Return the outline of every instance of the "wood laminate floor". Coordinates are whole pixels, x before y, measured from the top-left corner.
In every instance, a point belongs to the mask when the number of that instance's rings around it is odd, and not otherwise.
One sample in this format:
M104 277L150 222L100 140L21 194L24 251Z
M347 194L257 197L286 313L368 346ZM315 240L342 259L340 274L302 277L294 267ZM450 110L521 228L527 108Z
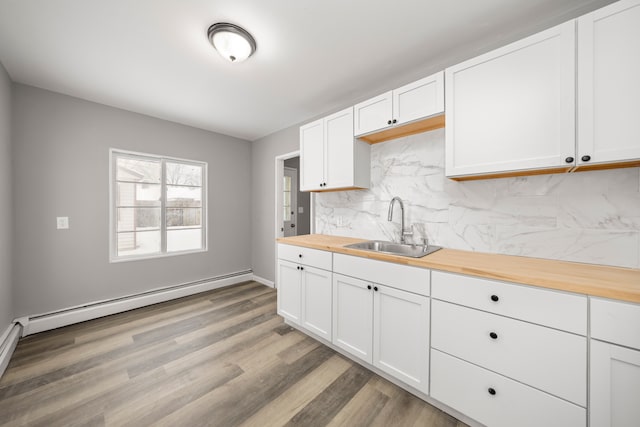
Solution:
M276 291L255 282L241 284L46 332L21 339L8 368L0 381L0 426L275 426L415 426L462 427L462 423L316 341L286 325L276 313Z

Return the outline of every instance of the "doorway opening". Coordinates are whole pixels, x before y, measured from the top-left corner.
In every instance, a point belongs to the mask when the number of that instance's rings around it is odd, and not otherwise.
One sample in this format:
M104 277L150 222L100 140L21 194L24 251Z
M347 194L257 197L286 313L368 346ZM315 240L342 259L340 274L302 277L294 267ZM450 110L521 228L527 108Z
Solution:
M283 154L276 157L275 214L276 221L275 228L275 237L285 237L309 234L313 232L312 209L312 195L307 192L299 192L300 172L300 162L299 151Z

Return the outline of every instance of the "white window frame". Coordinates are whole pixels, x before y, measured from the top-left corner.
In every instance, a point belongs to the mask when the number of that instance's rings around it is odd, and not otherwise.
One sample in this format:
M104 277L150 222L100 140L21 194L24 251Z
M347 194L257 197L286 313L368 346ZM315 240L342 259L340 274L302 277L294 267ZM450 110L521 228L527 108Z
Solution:
M207 179L208 175L208 163L201 161L132 151L114 148L109 148L109 261L112 263L169 257L205 252L208 252L208 218L207 211L208 205L207 201L208 185ZM128 156L136 156L156 159L161 162L161 217L160 221L161 243L161 252L152 254L117 256L116 200L115 196L116 182L114 155L121 154ZM183 163L197 165L202 167L202 201L201 214L202 248L190 250L167 252L166 202L166 179L164 163L166 162Z

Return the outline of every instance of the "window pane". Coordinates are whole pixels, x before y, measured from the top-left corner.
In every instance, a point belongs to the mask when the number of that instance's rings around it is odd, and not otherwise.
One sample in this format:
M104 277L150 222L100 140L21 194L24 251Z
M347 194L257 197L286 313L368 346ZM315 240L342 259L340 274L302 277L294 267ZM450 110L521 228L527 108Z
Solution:
M166 223L167 227L180 227L201 226L201 208L166 208Z
M117 233L117 256L123 256L146 254L160 253L161 249L161 233L158 229L157 231L149 231L125 233Z
M161 183L161 164L160 160L136 158L122 157L118 156L116 160L116 180L121 181L147 182L152 183Z
M161 209L159 208L117 208L117 232L130 231L143 231L146 229L160 229L160 219Z
M167 251L169 252L189 250L200 249L202 248L202 228L195 228L193 229L171 230L167 231Z
M286 221L291 221L291 213L290 208L289 206L285 206L283 209L283 220Z
M290 206L291 204L291 193L289 192L285 192L283 193L284 201L284 205L286 206Z
M286 191L291 191L291 177L287 176L284 176L283 179L283 190Z
M202 207L202 187L190 187L167 185L167 207Z
M139 184L118 182L117 185L116 206L160 206L161 186L160 184Z
M179 163L166 162L166 184L178 185L201 186L202 184L202 166Z

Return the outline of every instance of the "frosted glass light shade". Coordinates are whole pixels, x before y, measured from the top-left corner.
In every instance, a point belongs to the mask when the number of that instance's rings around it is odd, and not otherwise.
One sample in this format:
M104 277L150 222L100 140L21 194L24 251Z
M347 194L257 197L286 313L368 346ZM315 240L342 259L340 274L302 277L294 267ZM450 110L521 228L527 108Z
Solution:
M211 26L208 31L208 36L210 41L214 47L223 57L231 62L240 62L245 60L255 52L256 48L256 43L252 36L244 29L236 25L228 23L216 23Z

